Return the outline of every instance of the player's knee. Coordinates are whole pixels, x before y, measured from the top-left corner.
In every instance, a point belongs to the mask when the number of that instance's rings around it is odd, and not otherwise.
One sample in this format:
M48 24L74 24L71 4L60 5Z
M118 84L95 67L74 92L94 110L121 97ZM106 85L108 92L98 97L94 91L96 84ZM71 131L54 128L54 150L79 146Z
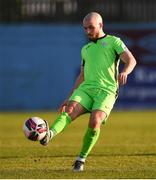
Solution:
M72 121L73 120L75 119L74 107L72 106L66 106L65 111L70 117Z
M91 121L90 120L89 127L94 129L99 128L100 128L101 124L101 121L100 121L96 119L95 119Z
M72 113L74 108L72 107L74 106L67 106L65 109L65 111L69 114L71 114Z
M89 124L90 127L96 129L96 128L100 128L100 127L102 123L106 117L106 113L105 113L101 111L94 111L96 112L92 112L90 119Z

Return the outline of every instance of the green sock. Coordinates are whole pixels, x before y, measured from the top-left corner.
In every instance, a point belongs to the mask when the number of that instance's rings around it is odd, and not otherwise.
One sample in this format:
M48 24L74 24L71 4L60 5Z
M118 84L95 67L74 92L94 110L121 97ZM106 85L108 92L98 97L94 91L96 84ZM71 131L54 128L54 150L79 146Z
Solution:
M83 144L80 154L80 158L86 158L90 152L97 141L98 138L100 133L100 128L97 129L89 128L89 126L83 140Z
M50 128L50 130L52 130L54 134L54 136L64 130L64 128L68 126L71 122L71 119L69 115L65 112L61 113L60 115L54 122Z

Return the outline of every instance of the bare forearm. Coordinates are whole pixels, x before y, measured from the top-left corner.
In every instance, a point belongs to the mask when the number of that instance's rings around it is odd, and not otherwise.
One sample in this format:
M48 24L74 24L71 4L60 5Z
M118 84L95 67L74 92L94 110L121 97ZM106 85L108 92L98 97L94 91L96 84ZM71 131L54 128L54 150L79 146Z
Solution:
M126 84L127 80L127 76L131 73L136 65L136 61L134 57L130 51L129 50L125 51L124 53L122 53L120 57L121 59L124 63L124 67L120 74L119 75L118 80L120 85L122 85Z
M79 75L76 80L74 85L70 93L68 98L67 99L70 97L74 90L78 88L80 84L84 81L84 68L85 67L81 66L81 70Z
M79 86L84 80L84 73L83 68L82 66L81 71L75 82L74 86L69 94L69 95L61 105L59 109L59 112L64 112L65 108L67 105L69 99L75 89L79 87Z
M124 67L122 71L123 72L127 74L127 75L131 73L136 65L136 61L135 60L131 60L130 62L125 63Z
M79 75L76 80L74 85L69 95L70 97L71 95L75 89L77 89L79 86L84 80L84 78L80 75Z

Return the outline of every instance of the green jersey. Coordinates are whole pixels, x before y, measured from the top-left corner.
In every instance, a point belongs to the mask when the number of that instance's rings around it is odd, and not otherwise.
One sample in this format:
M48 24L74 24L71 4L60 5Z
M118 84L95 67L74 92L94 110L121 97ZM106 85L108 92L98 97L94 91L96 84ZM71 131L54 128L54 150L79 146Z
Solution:
M80 86L80 87L87 88L97 88L102 89L108 93L112 93L116 94L116 92L118 88L118 79L117 81L118 76L119 56L121 53L125 51L126 47L124 43L118 38L114 36L108 35L103 36L105 37L100 38L95 41L90 42L82 48L81 54L82 58L82 63L84 66L84 81Z

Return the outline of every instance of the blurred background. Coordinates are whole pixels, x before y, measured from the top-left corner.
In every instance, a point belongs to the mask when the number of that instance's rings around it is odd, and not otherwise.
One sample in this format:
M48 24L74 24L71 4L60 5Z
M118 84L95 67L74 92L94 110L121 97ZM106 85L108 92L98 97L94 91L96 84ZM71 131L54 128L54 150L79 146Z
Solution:
M82 46L87 42L82 26L82 21L85 15L91 11L95 11L101 14L104 20L104 31L108 34L113 34L121 38L132 52L137 60L138 64L131 76L129 76L128 83L125 87L120 87L120 94L114 109L134 109L132 110L156 109L156 0L0 0L0 111L51 110L56 110L69 93L79 72L81 61L80 51Z

